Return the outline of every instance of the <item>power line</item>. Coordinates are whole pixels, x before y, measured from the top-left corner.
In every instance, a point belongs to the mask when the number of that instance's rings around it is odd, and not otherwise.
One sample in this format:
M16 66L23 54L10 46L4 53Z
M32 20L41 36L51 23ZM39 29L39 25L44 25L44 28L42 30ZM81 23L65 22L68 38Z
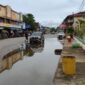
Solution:
M82 8L84 4L83 5L84 0L83 0L80 6L79 10L80 12Z
M80 11L84 8L85 2L85 0L83 0L80 6L79 11Z

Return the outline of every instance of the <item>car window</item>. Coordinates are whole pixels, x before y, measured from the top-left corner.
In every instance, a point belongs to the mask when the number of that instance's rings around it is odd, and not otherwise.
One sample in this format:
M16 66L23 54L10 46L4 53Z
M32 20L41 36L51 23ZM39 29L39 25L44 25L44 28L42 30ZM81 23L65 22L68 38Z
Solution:
M40 36L42 34L39 32L33 32L32 35L36 36Z

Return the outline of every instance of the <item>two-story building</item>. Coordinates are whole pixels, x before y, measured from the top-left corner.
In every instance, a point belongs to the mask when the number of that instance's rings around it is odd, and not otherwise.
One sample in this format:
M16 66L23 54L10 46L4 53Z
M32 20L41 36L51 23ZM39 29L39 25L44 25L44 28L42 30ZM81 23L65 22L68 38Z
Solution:
M80 12L78 13L74 13L76 14L69 15L65 18L63 22L66 26L68 28L69 27L73 27L75 31L80 31L84 30L85 20L85 12Z
M13 10L10 6L7 5L7 6L0 5L0 33L1 35L3 29L5 31L3 32L8 32L9 33L11 29L16 29L14 30L21 29L22 28L21 23L22 25L23 19L22 14ZM2 35L3 35L3 34L2 33Z
M68 30L68 27L71 27L74 28L75 34L76 34L77 38L82 44L81 44L83 48L85 49L85 12L74 13L76 14L68 15L64 20L63 23L65 23L66 26ZM84 45L83 45L84 44Z

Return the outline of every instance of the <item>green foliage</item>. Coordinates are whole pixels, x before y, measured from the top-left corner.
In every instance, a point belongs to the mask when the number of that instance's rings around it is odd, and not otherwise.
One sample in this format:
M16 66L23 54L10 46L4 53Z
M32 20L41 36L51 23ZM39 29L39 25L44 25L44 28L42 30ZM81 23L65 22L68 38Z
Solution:
M73 34L74 33L74 29L71 27L70 26L67 30L68 35L69 34Z
M83 21L79 20L80 24L80 29L79 27L76 31L77 35L79 38L83 39L83 37L85 34L85 21Z
M83 38L83 30L79 30L78 32L78 36L81 38Z
M56 29L54 28L50 28L50 32L56 32Z
M72 46L72 48L79 48L81 46L77 43L74 43Z
M85 30L81 28L77 30L76 29L76 33L78 37L83 38L83 37L85 34Z
M31 25L31 29L34 30L35 30L35 20L33 15L31 14L25 14L27 15L23 15L23 21L26 23Z

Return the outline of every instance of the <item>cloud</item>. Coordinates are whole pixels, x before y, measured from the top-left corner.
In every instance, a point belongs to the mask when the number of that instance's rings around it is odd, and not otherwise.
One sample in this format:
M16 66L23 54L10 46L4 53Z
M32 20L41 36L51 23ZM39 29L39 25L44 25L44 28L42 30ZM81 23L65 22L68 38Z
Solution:
M25 13L32 13L34 16L37 22L38 21L42 22L45 21L51 21L58 22L62 22L62 21L68 14L72 14L72 13L77 11L82 1L80 0L22 0L24 1L18 0L1 0L0 3L2 4L6 4L11 6L14 10Z

